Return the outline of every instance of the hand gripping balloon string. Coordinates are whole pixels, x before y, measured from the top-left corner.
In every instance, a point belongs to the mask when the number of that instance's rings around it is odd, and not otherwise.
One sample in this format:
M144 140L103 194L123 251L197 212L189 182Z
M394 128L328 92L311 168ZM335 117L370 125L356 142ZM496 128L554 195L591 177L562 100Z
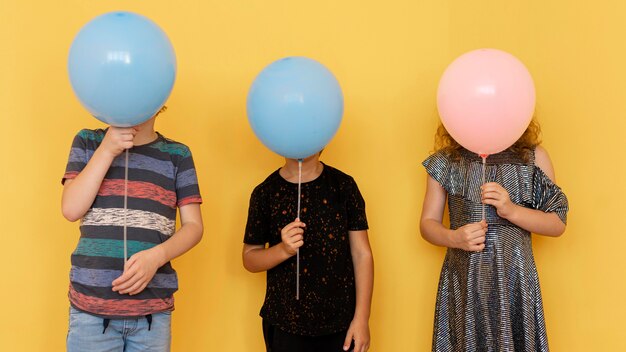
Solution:
M126 264L128 256L127 249L127 215L128 209L127 211L128 188L128 177L129 155L129 151L127 148L125 151L125 169L124 192L124 200L123 223L123 238L124 260L124 267Z
M302 159L298 159L298 189L297 212L297 218L300 219L301 201L301 188L302 166ZM296 300L299 300L300 282L300 252L298 247L297 251L296 276Z

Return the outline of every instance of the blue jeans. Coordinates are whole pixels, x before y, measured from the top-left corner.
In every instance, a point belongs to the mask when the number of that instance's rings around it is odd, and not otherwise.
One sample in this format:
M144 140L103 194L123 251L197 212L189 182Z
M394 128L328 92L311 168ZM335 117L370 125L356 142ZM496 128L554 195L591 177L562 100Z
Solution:
M105 331L103 324L103 319L80 311L70 307L69 326L67 341L67 352L136 352L140 351L161 352L169 352L171 339L171 312L164 312L152 314L152 322L149 330L148 321L145 317L125 319L111 319Z

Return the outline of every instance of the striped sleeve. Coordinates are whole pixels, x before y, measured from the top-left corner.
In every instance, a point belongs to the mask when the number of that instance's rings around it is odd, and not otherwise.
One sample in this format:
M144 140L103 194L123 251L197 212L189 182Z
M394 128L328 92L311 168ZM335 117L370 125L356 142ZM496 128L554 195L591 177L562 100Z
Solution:
M84 130L76 134L72 143L66 167L65 172L61 181L63 185L66 180L75 178L85 167L88 161L87 150L86 145L86 141L84 137Z
M181 207L188 204L195 203L202 204L202 200L199 188L198 180L193 158L190 152L182 158L177 168L176 177L176 186L177 206Z

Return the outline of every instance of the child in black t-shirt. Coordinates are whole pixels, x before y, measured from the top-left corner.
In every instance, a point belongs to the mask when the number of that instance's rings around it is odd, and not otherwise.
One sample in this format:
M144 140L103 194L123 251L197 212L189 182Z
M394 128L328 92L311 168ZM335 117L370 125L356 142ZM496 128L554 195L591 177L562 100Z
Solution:
M369 348L369 327L368 323L373 285L373 261L367 233L368 226L365 211L365 203L353 178L319 161L320 152L302 161L301 208L300 218L297 217L298 160L287 158L284 166L270 175L267 179L255 188L251 196L248 219L244 238L243 261L245 268L252 272L267 271L267 287L265 301L260 313L263 318L263 332L268 352L297 351L343 351L352 350L362 352ZM296 255L298 248L300 252L300 298L296 299Z

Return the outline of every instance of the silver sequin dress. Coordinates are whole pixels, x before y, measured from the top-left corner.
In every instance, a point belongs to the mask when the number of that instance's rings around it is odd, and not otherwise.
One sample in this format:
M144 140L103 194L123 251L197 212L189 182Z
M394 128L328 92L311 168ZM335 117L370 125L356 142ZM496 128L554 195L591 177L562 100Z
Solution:
M532 250L530 233L498 216L494 207L486 206L486 217L488 224L485 249L477 253L448 248L442 268L437 295L432 351L442 352L511 351L522 352L549 351L539 282ZM510 150L487 157L486 182L498 182L508 191L513 202L523 206L548 212L555 212L565 224L568 208L567 197L534 163L534 152L529 162L525 162ZM441 184L447 192L450 215L450 228L455 229L469 223L481 221L482 207L480 189L482 182L482 159L473 153L463 150L460 158L454 159L441 152L433 154L423 162L428 174Z

